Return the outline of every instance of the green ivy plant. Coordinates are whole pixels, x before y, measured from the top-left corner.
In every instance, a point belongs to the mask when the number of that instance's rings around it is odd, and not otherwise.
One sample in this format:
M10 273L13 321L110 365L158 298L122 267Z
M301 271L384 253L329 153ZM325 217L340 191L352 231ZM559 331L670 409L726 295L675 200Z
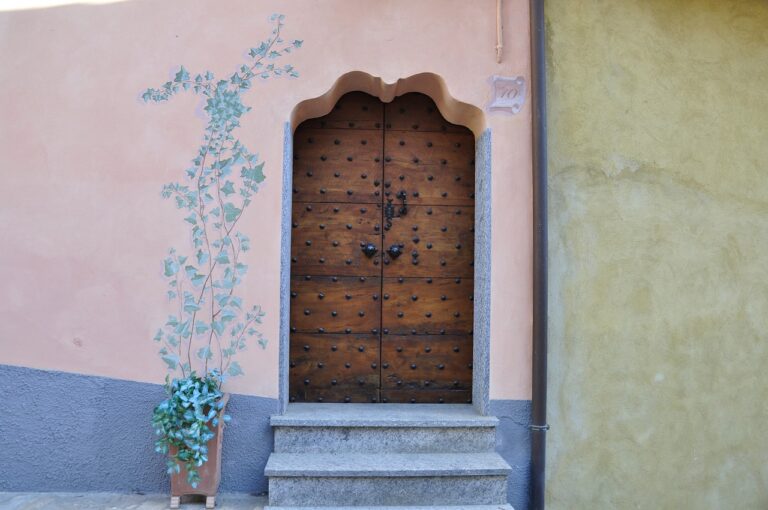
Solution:
M165 388L169 397L156 407L153 414L152 424L159 438L155 444L155 450L166 456L168 473L179 473L182 464L186 470L188 483L196 488L200 480L198 468L208 461L207 443L214 438L213 430L218 426L219 420L229 421L229 416L223 413L224 401L220 386L219 372L215 369L202 378L193 372L186 378L175 378L171 381L167 376Z
M198 480L196 468L206 461L205 445L212 436L208 424L216 420L216 402L222 397L221 386L227 377L241 375L244 371L233 357L245 348L247 339L255 339L263 349L267 341L256 328L265 314L259 306L246 307L237 291L248 269L241 259L250 246L250 239L237 226L265 178L263 171L264 163L236 137L241 118L252 109L244 105L242 95L252 87L255 81L281 76L298 77L292 65L277 65L276 60L302 46L301 40L284 41L281 35L285 16L275 15L270 19L274 26L270 37L248 51L248 61L226 79L217 79L210 70L193 75L182 65L170 81L157 88L148 88L141 96L145 102L164 102L183 90L202 96L207 120L201 144L185 173L184 181L167 183L162 189L162 197L173 201L185 214L184 221L190 231L191 251L171 248L163 263L163 272L168 284L167 296L175 310L153 338L160 345L159 354L172 374L182 376L166 382L169 398L155 409L153 424L158 435L157 452L168 454L170 444L178 448L178 453L169 460L169 472L179 472L181 462L186 466L190 483Z

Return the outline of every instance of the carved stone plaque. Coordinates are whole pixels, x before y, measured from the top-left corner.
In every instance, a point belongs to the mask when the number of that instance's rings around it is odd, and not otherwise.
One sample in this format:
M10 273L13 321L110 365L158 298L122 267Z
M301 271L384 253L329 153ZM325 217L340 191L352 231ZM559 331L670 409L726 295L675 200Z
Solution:
M493 76L492 81L493 98L487 108L491 111L503 111L516 114L522 109L525 100L526 92L526 86L524 78L520 76L516 77Z

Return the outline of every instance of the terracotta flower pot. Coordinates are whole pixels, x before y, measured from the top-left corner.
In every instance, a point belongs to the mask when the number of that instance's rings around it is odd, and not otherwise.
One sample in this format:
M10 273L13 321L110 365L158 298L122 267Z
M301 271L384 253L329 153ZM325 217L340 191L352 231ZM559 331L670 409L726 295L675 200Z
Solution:
M182 463L180 472L171 475L171 501L170 508L179 508L181 497L191 495L206 496L206 508L215 508L215 498L221 481L221 448L225 422L222 418L225 412L229 398L229 394L225 394L222 399L224 405L219 413L218 425L213 429L214 437L207 443L208 453L208 460L198 470L200 480L196 488L192 487L187 481L187 471ZM170 452L172 456L176 454L177 448L170 446Z

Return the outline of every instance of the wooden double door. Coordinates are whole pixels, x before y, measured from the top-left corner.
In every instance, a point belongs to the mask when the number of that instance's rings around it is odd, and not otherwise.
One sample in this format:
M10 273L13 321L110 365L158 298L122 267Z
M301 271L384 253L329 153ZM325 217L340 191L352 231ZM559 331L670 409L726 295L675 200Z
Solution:
M371 402L466 403L472 401L474 233L474 137L467 128L446 122L428 96L413 93L404 95L387 104L370 95L358 92L344 95L329 115L302 123L294 134L294 155L290 308L290 400L294 402Z

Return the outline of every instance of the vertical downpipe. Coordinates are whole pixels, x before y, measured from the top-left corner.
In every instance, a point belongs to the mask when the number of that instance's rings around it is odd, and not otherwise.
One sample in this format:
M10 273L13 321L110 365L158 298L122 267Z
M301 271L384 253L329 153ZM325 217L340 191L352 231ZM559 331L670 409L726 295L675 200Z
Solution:
M545 483L546 433L549 428L546 418L547 392L547 311L548 307L547 260L548 248L547 235L547 129L546 106L546 72L544 0L530 0L530 8L532 119L533 191L533 293L532 412L531 439L531 492L530 509L535 510L545 510Z

